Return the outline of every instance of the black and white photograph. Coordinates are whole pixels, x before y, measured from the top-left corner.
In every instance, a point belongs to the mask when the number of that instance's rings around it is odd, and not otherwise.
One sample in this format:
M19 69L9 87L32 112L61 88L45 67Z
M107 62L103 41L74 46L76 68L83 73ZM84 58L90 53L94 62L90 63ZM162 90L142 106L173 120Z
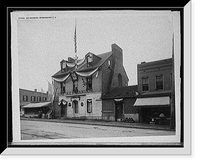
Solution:
M41 145L46 146L99 146L135 146L139 146L184 147L183 132L184 112L182 94L183 45L182 41L183 27L183 12L175 9L121 10L77 10L44 11L40 10L12 11L11 16L11 47L12 69L12 128L13 140L11 145L18 146L28 145L33 146Z

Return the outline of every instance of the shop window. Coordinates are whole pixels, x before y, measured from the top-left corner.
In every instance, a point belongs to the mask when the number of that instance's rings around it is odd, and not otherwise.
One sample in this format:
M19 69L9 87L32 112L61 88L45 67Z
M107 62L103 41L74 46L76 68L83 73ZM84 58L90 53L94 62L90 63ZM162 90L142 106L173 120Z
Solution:
M88 99L87 102L87 111L88 113L92 113L92 99Z
M72 108L73 107L75 113L77 114L78 112L78 101L76 100L74 100L72 104Z
M87 84L87 88L86 89L87 91L91 91L92 89L92 76L90 76L86 78Z
M142 91L148 91L149 89L149 82L148 77L143 77L142 80Z
M161 76L156 76L156 90L164 89L163 88L163 75L159 75Z

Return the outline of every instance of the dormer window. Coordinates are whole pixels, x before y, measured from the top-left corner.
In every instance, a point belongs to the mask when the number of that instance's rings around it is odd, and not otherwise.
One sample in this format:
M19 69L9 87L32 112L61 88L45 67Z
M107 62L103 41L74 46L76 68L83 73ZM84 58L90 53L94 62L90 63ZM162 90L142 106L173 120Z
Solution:
M64 61L61 61L61 72L63 72L67 70L67 65L66 61L62 60Z
M66 67L66 62L63 62L62 67L64 70Z
M91 54L90 53L87 57L87 64L88 68L90 66L92 66L93 60L93 55Z

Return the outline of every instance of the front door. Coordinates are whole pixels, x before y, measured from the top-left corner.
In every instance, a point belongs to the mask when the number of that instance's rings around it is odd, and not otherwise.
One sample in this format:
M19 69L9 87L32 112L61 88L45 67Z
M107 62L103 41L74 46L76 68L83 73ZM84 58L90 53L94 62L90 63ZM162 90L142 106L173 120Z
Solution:
M122 119L123 117L123 102L119 102L121 103L116 103L115 108L115 121L119 120L117 119Z
M62 103L61 108L61 117L65 117L65 107Z

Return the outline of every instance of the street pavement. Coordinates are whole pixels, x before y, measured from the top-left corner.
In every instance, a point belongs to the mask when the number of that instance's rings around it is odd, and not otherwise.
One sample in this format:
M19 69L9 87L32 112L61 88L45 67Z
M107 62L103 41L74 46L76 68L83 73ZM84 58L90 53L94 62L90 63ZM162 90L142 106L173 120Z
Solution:
M21 119L21 139L24 140L55 139L65 139L86 138L91 138L112 137L124 137L145 136L164 136L175 135L175 131L161 129L145 128L140 128L136 127L136 128L128 126L124 126L127 124L122 124L117 123L120 125L125 125L123 126L116 126L117 124L112 123L108 124L102 123L94 124L94 120L93 122L85 122L85 123L77 121L71 122L63 120L56 121L56 120L35 119L31 119L27 118L29 119ZM130 123L126 125L131 125Z

